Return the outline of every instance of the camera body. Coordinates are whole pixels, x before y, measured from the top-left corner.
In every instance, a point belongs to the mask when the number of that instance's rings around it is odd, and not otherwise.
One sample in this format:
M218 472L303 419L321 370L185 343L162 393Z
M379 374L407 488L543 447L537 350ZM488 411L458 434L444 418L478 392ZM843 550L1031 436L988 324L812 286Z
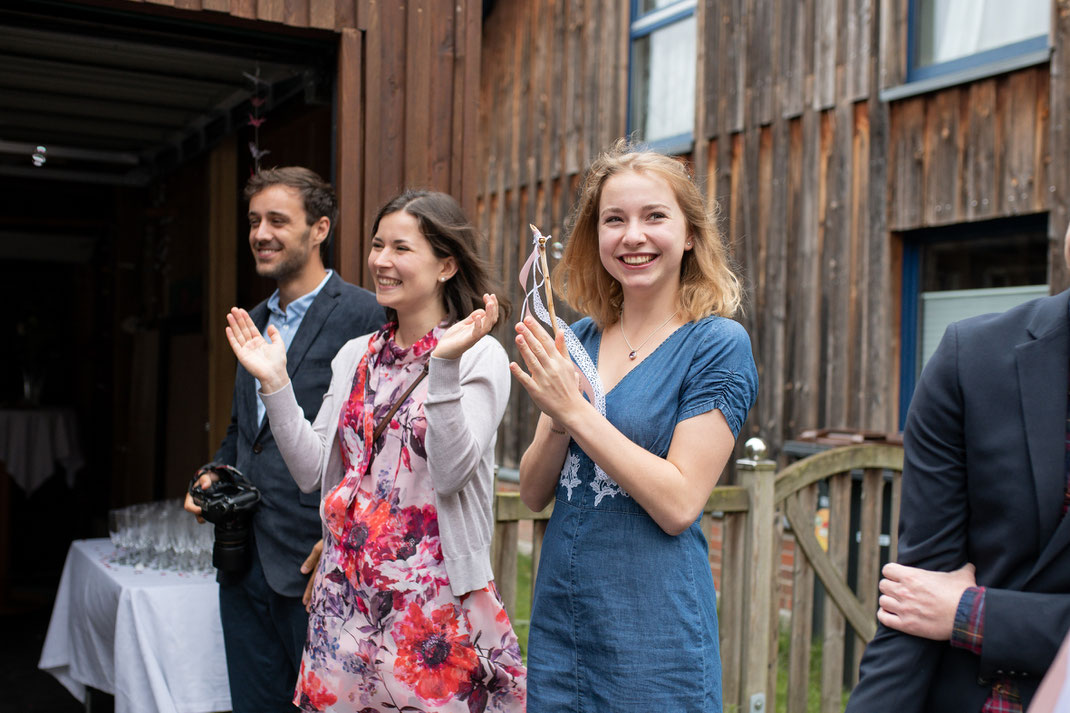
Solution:
M212 564L221 571L235 573L245 571L251 563L251 551L249 540L252 518L261 498L260 491L234 467L223 464L211 463L200 469L190 484L189 492L193 500L202 510L202 517L215 525ZM197 484L199 477L208 472L216 474L219 478L203 491Z

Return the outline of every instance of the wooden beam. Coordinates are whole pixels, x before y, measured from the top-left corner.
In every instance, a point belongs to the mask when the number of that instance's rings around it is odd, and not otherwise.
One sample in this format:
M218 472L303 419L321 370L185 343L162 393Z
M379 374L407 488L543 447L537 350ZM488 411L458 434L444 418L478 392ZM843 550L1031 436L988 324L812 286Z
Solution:
M363 36L357 29L345 28L340 32L337 72L335 188L339 197L339 215L334 230L334 253L339 274L344 279L354 284L361 284L364 273L365 240L364 189L364 124L362 92Z
M214 453L223 439L230 420L236 364L232 350L225 336L226 314L237 302L237 269L238 251L244 243L242 236L236 234L238 226L238 199L240 184L237 174L237 139L232 135L216 147L209 156L209 211L207 309L207 339L209 355L208 382L208 407L209 427L206 434L206 453Z
M1064 235L1070 222L1070 163L1064 159L1070 147L1070 0L1056 0L1053 4L1052 32L1053 52L1050 67L1050 154L1056 159L1051 161L1049 178L1050 206L1048 234L1049 240L1049 284L1054 294L1070 286L1070 277L1063 255Z

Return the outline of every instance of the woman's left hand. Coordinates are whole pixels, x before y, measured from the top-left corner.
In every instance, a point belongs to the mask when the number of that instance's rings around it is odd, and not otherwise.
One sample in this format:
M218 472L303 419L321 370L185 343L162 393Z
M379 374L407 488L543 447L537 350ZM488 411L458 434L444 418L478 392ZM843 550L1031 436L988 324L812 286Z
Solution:
M476 309L464 319L454 324L443 333L439 339L436 347L432 353L433 357L445 359L457 359L484 336L488 334L497 322L499 309L497 297L492 294L483 294L485 309Z

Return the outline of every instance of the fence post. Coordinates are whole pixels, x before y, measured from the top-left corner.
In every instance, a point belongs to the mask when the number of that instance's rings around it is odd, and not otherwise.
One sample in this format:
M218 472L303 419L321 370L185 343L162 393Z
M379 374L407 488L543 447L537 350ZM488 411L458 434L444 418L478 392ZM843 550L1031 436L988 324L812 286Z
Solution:
M750 500L746 543L745 570L747 596L743 603L743 615L745 624L741 668L740 710L744 713L765 713L772 706L775 696L770 687L774 664L771 655L775 623L772 613L776 567L774 547L775 509L775 462L767 458L767 446L761 439L756 437L747 440L744 447L744 458L737 460L737 471L741 485L747 490Z

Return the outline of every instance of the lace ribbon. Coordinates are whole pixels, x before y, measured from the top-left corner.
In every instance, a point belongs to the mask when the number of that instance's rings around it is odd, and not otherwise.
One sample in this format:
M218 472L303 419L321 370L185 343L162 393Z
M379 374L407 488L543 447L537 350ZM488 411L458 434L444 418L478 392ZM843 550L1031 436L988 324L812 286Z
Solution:
M543 236L533 225L533 250L520 270L519 281L526 294L521 309L521 321L526 316L530 300L532 313L544 324L551 325L550 315L541 297L541 291L549 277L542 272L542 263L539 258L541 247L550 241L551 236ZM601 415L606 416L605 394L596 368L591 357L578 338L563 319L557 317L555 326L558 332L563 333L567 351L580 372L580 388ZM598 505L605 496L628 495L596 462L594 466L595 476L591 486L596 494L594 505ZM576 483L576 466L570 457L565 460L560 479L566 486L569 501ZM528 288L529 276L532 276L530 289Z

